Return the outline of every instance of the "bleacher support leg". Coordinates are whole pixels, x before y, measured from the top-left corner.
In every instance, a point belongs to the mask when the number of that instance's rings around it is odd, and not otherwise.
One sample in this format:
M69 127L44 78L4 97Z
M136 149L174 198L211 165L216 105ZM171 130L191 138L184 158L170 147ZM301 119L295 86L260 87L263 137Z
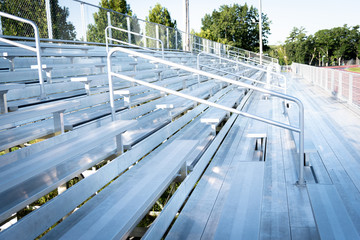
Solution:
M64 127L64 110L56 112L53 113L54 127L54 131L55 135L61 133L61 134L65 132Z

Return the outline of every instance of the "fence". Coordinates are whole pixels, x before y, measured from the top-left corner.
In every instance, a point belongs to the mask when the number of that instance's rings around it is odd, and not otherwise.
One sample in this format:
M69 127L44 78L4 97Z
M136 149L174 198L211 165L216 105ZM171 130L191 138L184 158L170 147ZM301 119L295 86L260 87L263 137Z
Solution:
M105 43L105 28L109 25L121 28L144 35L161 40L164 44L166 49L175 50L186 50L194 52L200 52L204 51L220 55L225 55L245 59L259 59L259 54L242 49L212 41L191 34L187 35L183 31L162 25L153 23L107 9L79 0L59 0L57 5L51 5L50 0L17 1L9 0L0 1L1 11L19 16L34 21L39 28L41 38L82 41L88 42ZM0 19L0 34L6 35L26 37L34 37L31 28L5 19ZM154 48L159 48L157 41L150 41L137 35L126 33L116 32L112 37L143 47ZM278 59L263 56L263 62L268 63L273 62L278 64ZM186 46L186 36L189 36L189 46Z
M360 74L352 73L340 70L327 68L315 67L307 65L294 63L292 65L292 72L301 76L315 84L319 86L339 99L355 105L360 107Z

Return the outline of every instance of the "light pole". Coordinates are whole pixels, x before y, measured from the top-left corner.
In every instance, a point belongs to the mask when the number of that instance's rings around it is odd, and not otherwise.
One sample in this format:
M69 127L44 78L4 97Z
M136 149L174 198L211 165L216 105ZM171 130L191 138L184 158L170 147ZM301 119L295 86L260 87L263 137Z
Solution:
M259 0L259 47L260 61L260 65L262 65L262 56L263 52L262 35L262 0Z
M190 30L189 17L189 0L184 0L184 10L185 26L185 48L184 50L188 51L190 50L189 37Z

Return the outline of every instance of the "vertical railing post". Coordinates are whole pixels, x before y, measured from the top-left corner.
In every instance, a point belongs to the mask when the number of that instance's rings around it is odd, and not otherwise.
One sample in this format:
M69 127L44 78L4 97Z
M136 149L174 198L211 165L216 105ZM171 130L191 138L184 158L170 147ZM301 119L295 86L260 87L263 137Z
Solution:
M324 79L324 73L323 75L324 72L322 67L320 70L320 74L319 72L320 76L320 84L319 84L322 88L324 85L323 81L324 83L323 79L324 81L323 77Z
M169 28L166 28L166 33L167 45L167 49L170 49L169 38Z
M130 17L128 16L125 18L127 19L127 23L128 37L128 43L132 44L131 43L131 32L130 34L131 30Z
M1 22L2 18L0 15L0 35L3 35L2 22L2 20Z
M114 103L114 97L113 84L111 72L112 67L111 66L111 54L108 53L107 58L108 77L109 91L109 98L110 102L111 112L112 121L115 121L116 119Z
M107 20L108 26L111 26L111 16L109 11L107 11ZM113 29L109 28L109 38L112 38L112 30ZM112 44L112 40L110 40L110 44Z
M331 72L331 92L333 93L335 90L335 85L334 76L335 72L333 69Z
M42 64L40 44L40 37L38 28L35 24L33 25L34 29L35 38L36 50L37 57L38 71L39 76L40 92L40 99L45 99L46 97L45 89L44 84L43 73L42 68Z
M299 185L303 185L305 184L304 175L304 152L304 108L302 103L300 102L298 103L299 109L299 123L300 127L299 138L299 178L298 183Z
M178 35L177 37L178 33L177 29L175 29L175 30L175 49L178 49Z
M48 31L48 37L49 39L53 39L52 21L51 18L50 1L51 0L45 0L46 10L47 25Z
M342 98L342 73L343 72L339 71L339 78L338 85L339 83L338 90L338 98Z
M160 39L159 36L159 26L160 25L156 24L156 39L160 40L158 39ZM160 42L156 41L156 48L159 49L160 48L159 43Z
M328 83L329 71L330 70L326 69L325 74L325 90L329 91Z
M352 104L353 100L353 75L351 74L349 74L349 94L348 103L351 104Z
M83 33L84 34L83 38L86 43L87 41L86 25L85 15L84 4L82 1L80 6L81 16L81 21Z

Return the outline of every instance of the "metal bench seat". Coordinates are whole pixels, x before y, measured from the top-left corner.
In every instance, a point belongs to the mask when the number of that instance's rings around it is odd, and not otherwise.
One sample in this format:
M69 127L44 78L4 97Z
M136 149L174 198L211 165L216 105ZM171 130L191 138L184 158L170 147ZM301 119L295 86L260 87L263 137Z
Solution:
M141 141L130 150L121 155L103 167L99 169L96 173L91 175L69 189L32 213L26 216L11 227L0 233L0 237L9 238L24 238L25 236L29 238L35 238L70 212L114 178L127 169L133 164L161 143L167 138L171 136L188 123L207 108L203 105L199 105L194 109L150 135L146 141ZM66 138L69 134L73 136L81 135L88 132L87 128L80 128L72 132L67 133L33 145L27 148L10 153L13 157L21 158L21 156L30 156L46 149L46 145L55 146L59 143L57 140ZM160 99L132 109L123 113L122 116L125 119L130 119L142 113L146 113L147 111L151 111L149 107L155 108L155 105L161 103ZM214 102L227 91L221 90L209 99ZM211 133L210 128L207 134ZM22 153L17 156L17 152ZM26 151L31 149L35 151ZM202 126L207 127L203 123ZM12 158L8 161L12 162Z
M238 117L229 130L221 145L205 173L201 178L180 214L172 227L166 237L168 239L193 239L221 237L222 235L234 238L240 238L243 231L248 233L244 236L258 236L260 221L260 216L262 193L262 187L264 168L264 162L252 162L252 156L251 151L254 151L252 147L251 142L245 141L246 136L245 129L250 120ZM247 225L245 220L250 218L254 220ZM230 224L226 218L232 218L231 222L235 224ZM240 225L238 221L244 221L245 224ZM250 232L250 226L255 230ZM149 234L146 239L150 239L151 235ZM157 225L157 228L161 229L161 225ZM253 194L247 194L250 190ZM156 228L151 231L157 232Z
M55 148L45 150L39 153L1 167L1 189L0 194L2 201L2 205L0 211L0 220L3 221L9 217L14 213L62 184L94 165L99 161L105 158L104 153L108 156L115 152L120 151L122 147L120 141L115 147L106 140L110 139L126 131L126 129L137 123L134 121L117 121L94 130L83 136L79 136L61 144ZM87 153L95 149L97 148L93 155ZM96 147L103 145L100 149ZM101 151L102 148L107 151Z
M81 237L92 238L125 238L136 224L142 217L152 206L175 177L183 164L188 154L197 146L197 142L192 140L179 140L166 144L158 150L153 152L150 157L144 159L112 183L59 225L45 237L49 239L54 238L61 238L65 239L71 236L77 238ZM115 204L120 202L123 204ZM135 176L141 176L140 178Z

